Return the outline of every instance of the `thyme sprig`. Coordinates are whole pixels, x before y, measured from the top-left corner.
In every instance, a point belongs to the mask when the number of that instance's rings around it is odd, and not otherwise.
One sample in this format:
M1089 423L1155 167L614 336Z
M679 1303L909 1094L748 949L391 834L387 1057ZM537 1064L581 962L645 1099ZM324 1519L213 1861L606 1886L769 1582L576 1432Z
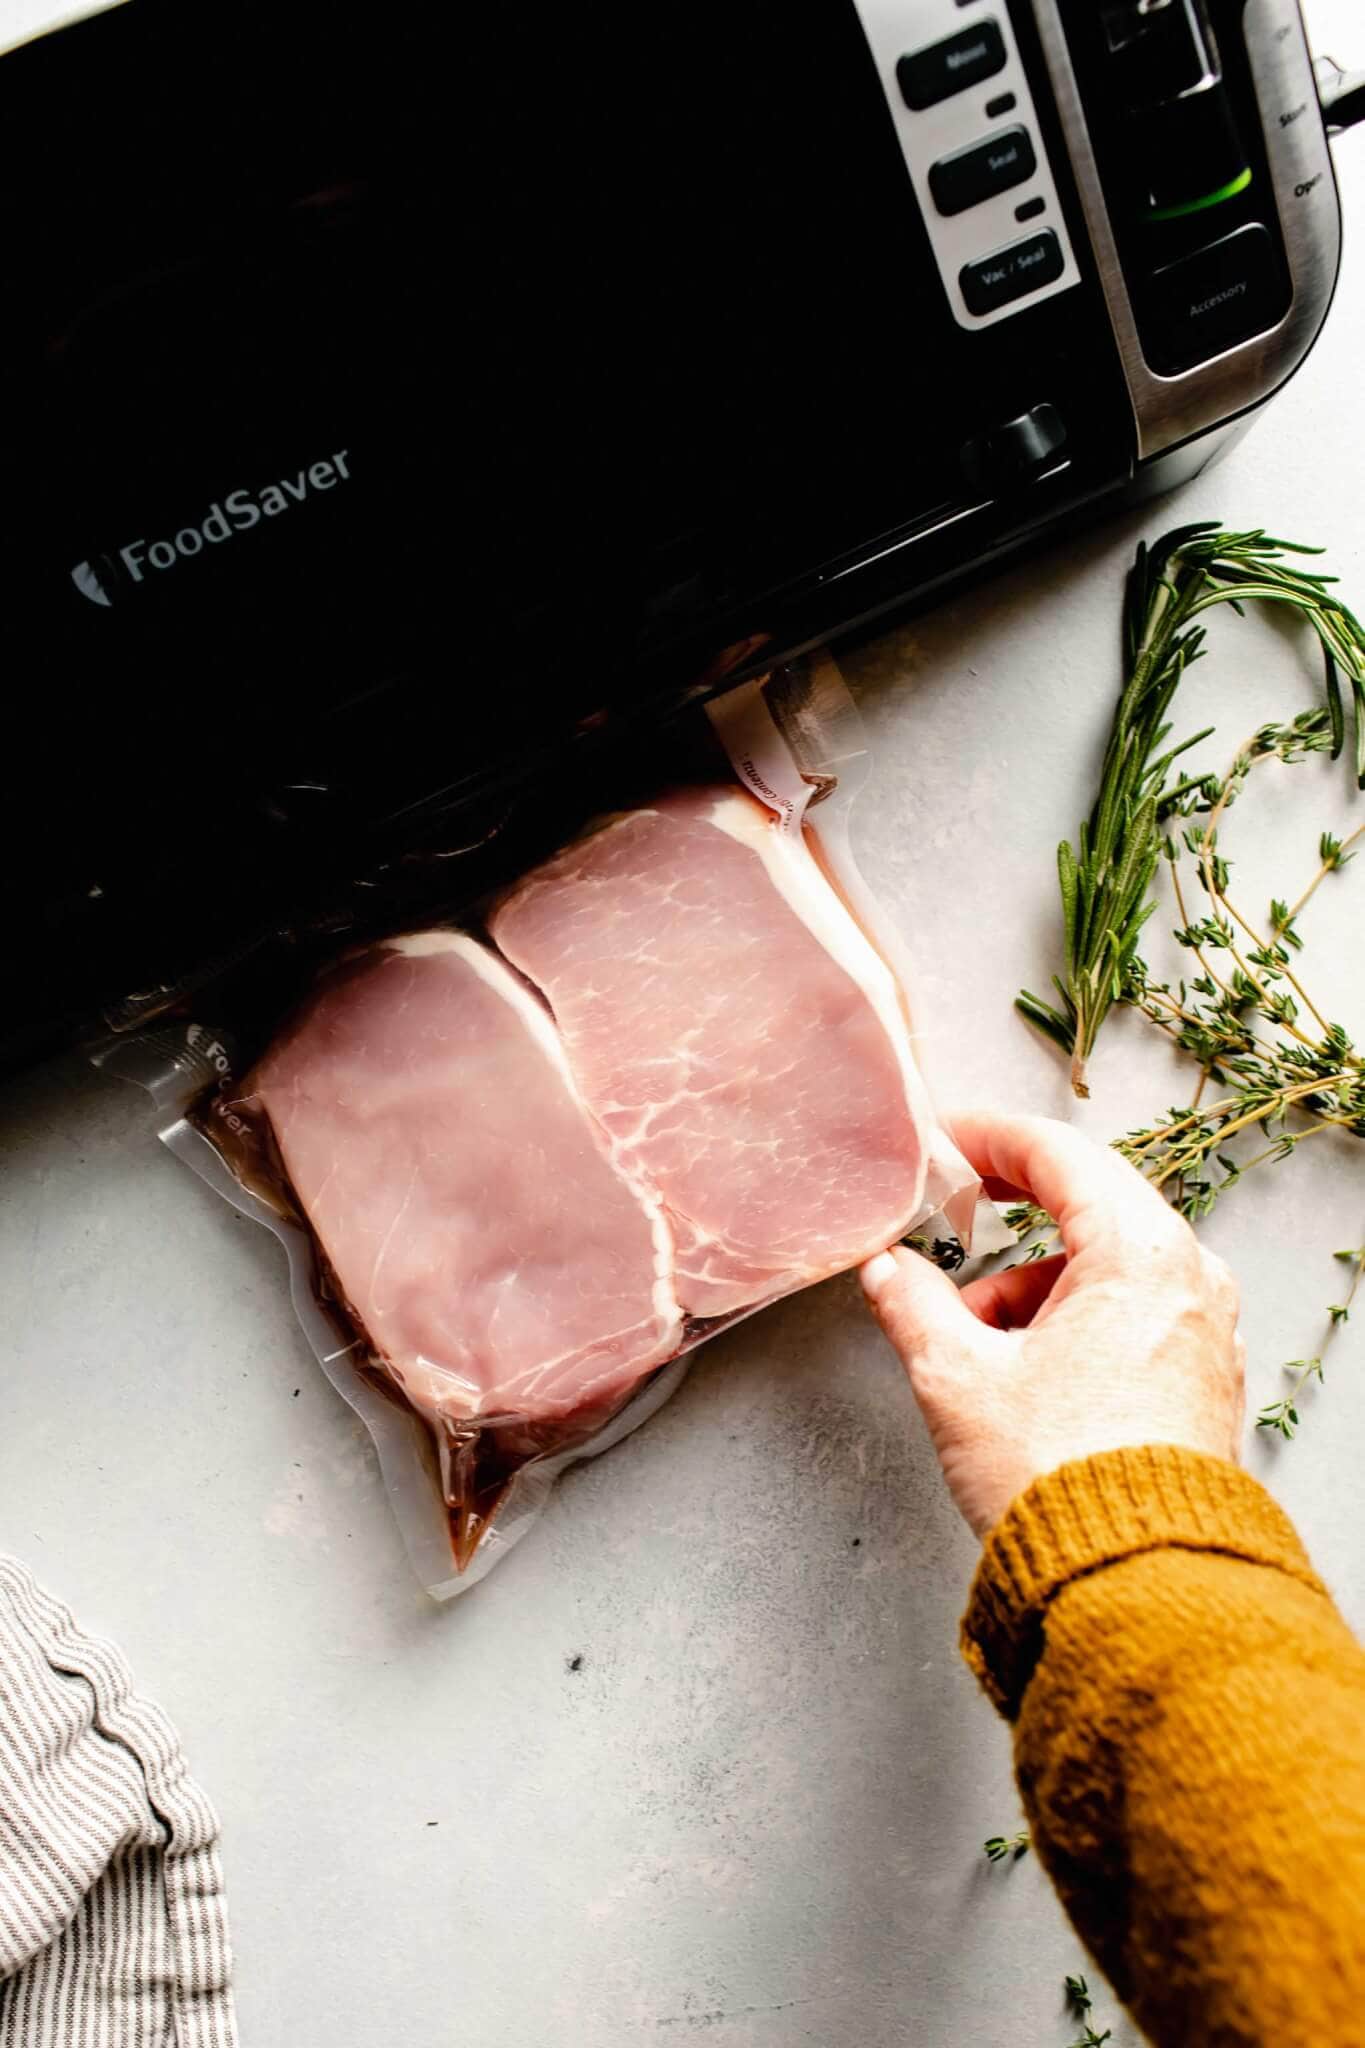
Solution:
M1064 1994L1068 2012L1084 2024L1084 2032L1070 2048L1100 2048L1112 2038L1112 2028L1097 2033L1090 2018L1094 2003L1083 1974L1067 1975L1064 1981Z
M1026 993L1018 999L1022 1012L1072 1054L1072 1085L1086 1094L1086 1064L1100 1026L1115 1001L1137 1009L1198 1071L1189 1099L1116 1141L1116 1146L1191 1222L1199 1222L1254 1169L1281 1164L1324 1133L1365 1138L1365 1054L1343 1024L1330 1018L1305 984L1306 914L1326 880L1348 869L1365 837L1365 826L1318 835L1315 867L1298 894L1273 898L1264 917L1233 897L1232 864L1223 845L1228 815L1266 766L1343 753L1348 725L1341 679L1351 683L1355 780L1365 788L1365 632L1319 577L1284 559L1308 551L1257 532L1229 534L1207 523L1168 534L1149 553L1140 548L1128 581L1124 620L1125 678L1091 814L1081 829L1078 853L1065 843L1059 853L1067 974L1055 981L1064 1007L1058 1011ZM1287 603L1308 619L1324 650L1325 702L1284 721L1261 724L1238 748L1226 773L1176 774L1165 714L1185 669L1203 652L1199 613L1222 601L1240 608L1247 598ZM1258 1425L1289 1440L1299 1426L1299 1397L1322 1372L1326 1347L1347 1319L1360 1282L1360 1255L1352 1252L1350 1291L1329 1310L1329 1327L1315 1357L1292 1360L1290 1391L1261 1410ZM1188 974L1174 983L1157 979L1137 948L1141 929L1155 907L1148 894L1163 863L1169 879L1175 938L1190 957ZM1058 1236L1050 1218L1031 1204L1006 1211L1025 1262L1046 1256Z
M999 1863L1008 1859L1016 1862L1029 1852L1030 1838L1028 1830L1022 1830L1011 1836L994 1836L986 1839L983 1845L983 1852L991 1863Z
M1347 723L1342 680L1350 685L1354 727L1354 773L1365 789L1365 628L1329 588L1335 579L1307 571L1291 559L1321 552L1256 531L1230 532L1207 520L1173 530L1149 549L1140 544L1127 584L1124 614L1124 675L1092 811L1080 827L1076 846L1063 840L1058 855L1065 971L1054 978L1060 1009L1023 990L1016 1001L1021 1013L1071 1055L1071 1080L1077 1095L1088 1095L1087 1067L1100 1028L1114 1001L1131 1000L1143 975L1137 949L1141 931L1155 906L1148 896L1163 849L1163 825L1171 816L1234 801L1257 762L1272 755L1289 762L1311 751L1343 752ZM1168 713L1185 671L1204 653L1205 626L1195 622L1215 605L1227 603L1240 613L1249 602L1289 605L1309 623L1323 649L1325 703L1286 727L1263 727L1240 756L1224 785L1206 776L1171 777L1173 764L1212 729L1206 729L1171 748ZM1212 949L1221 942L1201 930L1201 941Z
M1276 1433L1286 1440L1292 1440L1300 1423L1297 1403L1306 1385L1313 1379L1324 1380L1324 1360L1329 1348L1343 1326L1348 1322L1365 1266L1365 1244L1360 1247L1337 1251L1333 1256L1351 1269L1351 1279L1342 1301L1331 1304L1327 1309L1328 1325L1317 1354L1310 1358L1290 1361L1283 1369L1294 1376L1290 1392L1279 1400L1267 1404L1257 1416L1257 1428Z
M1164 847L1180 921L1173 934L1200 971L1175 985L1155 980L1144 962L1135 958L1123 996L1200 1068L1193 1101L1171 1109L1166 1119L1118 1139L1117 1147L1194 1222L1207 1215L1223 1195L1258 1165L1286 1161L1306 1141L1332 1129L1365 1138L1365 1059L1343 1025L1328 1020L1304 985L1300 961L1306 942L1297 920L1325 877L1347 865L1350 841L1322 834L1317 873L1293 905L1274 899L1264 930L1239 908L1230 893L1231 865L1219 849L1219 825L1258 761L1301 759L1324 739L1323 713L1308 713L1286 727L1265 727L1239 752L1226 779L1211 777L1195 802L1206 805L1206 821L1167 835ZM1203 916L1192 917L1181 869L1188 855L1208 904ZM1250 1156L1227 1149L1243 1133L1263 1141ZM1204 1100L1210 1082L1220 1091L1215 1100Z

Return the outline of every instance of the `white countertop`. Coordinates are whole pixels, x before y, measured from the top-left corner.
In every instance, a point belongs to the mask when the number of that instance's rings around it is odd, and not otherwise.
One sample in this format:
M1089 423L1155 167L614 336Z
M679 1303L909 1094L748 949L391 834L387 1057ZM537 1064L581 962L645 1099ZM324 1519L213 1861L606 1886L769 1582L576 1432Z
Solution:
M145 1099L64 1059L0 1092L0 1293L6 1304L0 1388L0 1542L120 1645L173 1718L223 1817L244 2042L304 2048L670 2048L701 2037L727 2048L920 2048L1070 2041L1060 1982L1082 1957L1037 1867L988 1868L979 1843L1016 1825L1006 1735L956 1657L955 1634L975 1547L949 1507L901 1374L846 1278L774 1308L703 1351L674 1403L623 1446L563 1481L537 1531L481 1588L441 1610L413 1585L363 1431L323 1380L294 1325L276 1243L228 1211L156 1144ZM1053 846L1086 806L1113 699L1121 576L1137 536L1207 514L1325 544L1357 604L1365 601L1360 344L1365 318L1365 133L1340 144L1348 243L1336 307L1309 362L1224 464L1174 498L1119 518L874 643L846 666L875 743L858 841L868 876L903 923L917 960L930 1075L945 1103L987 1101L1075 1116L1059 1065L1010 1010L1019 983L1044 986L1054 958ZM1339 1274L1328 1254L1365 1230L1365 1156L1345 1143L1256 1176L1206 1229L1243 1283L1253 1409L1281 1391L1280 1362L1313 1346ZM1289 1506L1354 1624L1365 1625L1365 1342L1352 1324L1292 1446L1251 1441L1248 1460ZM1218 723L1213 766L1260 720L1316 701L1318 660L1288 633L1218 614L1211 655L1186 687L1181 724ZM1229 822L1224 847L1260 897L1311 874L1318 832L1351 812L1345 775L1319 762L1268 776ZM1104 1037L1084 1126L1107 1138L1175 1098L1182 1087L1150 1027L1125 1016ZM1365 1024L1365 964L1358 945L1365 864L1322 890L1307 921L1312 969L1346 1023ZM1312 0L1319 45L1365 65L1365 27L1352 0Z

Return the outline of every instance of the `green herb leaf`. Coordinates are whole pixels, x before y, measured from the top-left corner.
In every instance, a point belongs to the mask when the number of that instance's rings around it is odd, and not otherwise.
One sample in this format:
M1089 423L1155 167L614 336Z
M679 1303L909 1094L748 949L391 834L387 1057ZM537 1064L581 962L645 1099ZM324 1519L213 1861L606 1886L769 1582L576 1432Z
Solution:
M1146 898L1159 858L1175 861L1175 849L1160 830L1163 821L1199 800L1224 810L1237 798L1256 760L1274 757L1288 764L1316 751L1340 755L1346 735L1341 675L1351 681L1356 731L1355 764L1358 781L1365 788L1365 629L1328 588L1331 579L1296 566L1290 558L1319 552L1257 531L1232 532L1208 521L1170 531L1149 548L1140 544L1126 585L1124 619L1126 673L1114 715L1095 801L1073 844L1064 840L1058 849L1065 1007L1061 1013L1025 992L1017 1002L1022 1014L1071 1056L1075 1092L1089 1093L1085 1072L1100 1029L1113 1003L1140 1001L1147 973L1137 951L1138 935L1151 910ZM1167 712L1185 671L1202 652L1203 631L1196 616L1222 602L1239 608L1250 601L1286 606L1304 616L1323 646L1325 702L1321 708L1261 727L1221 787L1205 776L1167 783L1170 766L1194 741L1167 749ZM1201 884L1217 897L1229 886L1229 866L1195 828L1186 842L1201 861ZM1271 913L1278 958L1266 971L1276 977L1300 944L1287 903L1276 902ZM1236 951L1226 920L1216 916L1177 934L1187 947ZM1293 1026L1292 998L1283 993L1270 1021ZM1338 841L1332 865L1344 857Z
M1326 697L1331 723L1331 758L1336 761L1343 751L1345 736L1345 716L1340 684L1339 672L1330 647L1324 642L1323 647Z
M1015 1007L1037 1028L1059 1045L1069 1055L1074 1049L1074 1029L1061 1015L1027 991L1021 991L1015 1002Z
M983 1844L983 1851L990 1862L999 1863L1008 1860L1016 1862L1026 1854L1030 1846L1030 1839L1026 1829L1011 1837L995 1836L987 1839Z
M1232 867L1218 845L1223 822L1260 763L1294 764L1318 754L1343 752L1346 715L1342 678L1350 680L1357 778L1365 788L1365 630L1320 575L1289 559L1312 552L1258 531L1236 534L1206 522L1139 550L1128 580L1124 615L1126 668L1091 811L1057 854L1065 973L1053 976L1056 1006L1024 991L1019 1010L1070 1056L1073 1088L1087 1094L1086 1064L1112 1004L1129 1004L1199 1067L1189 1103L1116 1141L1116 1148L1191 1222L1200 1222L1259 1165L1285 1164L1320 1132L1365 1139L1365 1063L1350 1033L1319 1010L1303 981L1301 914L1323 880L1352 861L1365 827L1319 835L1317 870L1301 893L1271 898L1268 933L1260 933L1232 899ZM1323 647L1325 696L1320 706L1261 724L1239 748L1227 774L1172 775L1172 764L1193 742L1170 746L1172 701L1188 668L1204 652L1201 614L1219 602L1286 604L1307 621ZM1300 1401L1312 1381L1323 1382L1325 1355L1348 1321L1365 1273L1365 1245L1335 1253L1350 1275L1341 1298L1326 1308L1327 1327L1316 1354L1289 1362L1289 1390L1259 1410L1257 1428L1291 1442L1301 1425ZM1138 948L1163 861L1179 914L1173 936L1194 957L1186 978L1155 981ZM1011 1213L1022 1250L1016 1264L1045 1257L1056 1235L1028 1204Z

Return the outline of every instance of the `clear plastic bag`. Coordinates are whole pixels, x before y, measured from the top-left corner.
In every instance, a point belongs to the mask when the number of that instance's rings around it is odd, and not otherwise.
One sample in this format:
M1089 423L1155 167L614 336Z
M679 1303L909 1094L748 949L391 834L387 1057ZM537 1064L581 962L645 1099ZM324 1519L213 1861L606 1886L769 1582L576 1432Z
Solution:
M268 1227L286 1248L295 1311L321 1366L369 1428L413 1566L428 1592L443 1598L474 1585L533 1522L560 1470L614 1445L672 1395L697 1344L775 1299L854 1264L938 1214L969 1243L978 1183L936 1119L914 1061L907 962L854 863L847 823L868 766L860 719L829 657L817 654L735 688L708 709L734 778L678 788L602 818L460 922L375 940L335 961L249 1069L226 1033L170 1017L104 1044L97 1063L152 1092L166 1145L237 1209Z

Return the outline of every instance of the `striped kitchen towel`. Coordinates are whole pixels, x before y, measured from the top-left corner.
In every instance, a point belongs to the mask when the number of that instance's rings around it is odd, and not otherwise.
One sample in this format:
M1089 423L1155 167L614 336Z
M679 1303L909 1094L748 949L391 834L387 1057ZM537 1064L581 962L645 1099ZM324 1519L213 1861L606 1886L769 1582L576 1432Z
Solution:
M188 1774L177 1737L160 1710L135 1695L127 1663L111 1645L79 1632L70 1613L43 1591L23 1565L0 1554L0 2048L235 2048L227 1921L213 1809Z

